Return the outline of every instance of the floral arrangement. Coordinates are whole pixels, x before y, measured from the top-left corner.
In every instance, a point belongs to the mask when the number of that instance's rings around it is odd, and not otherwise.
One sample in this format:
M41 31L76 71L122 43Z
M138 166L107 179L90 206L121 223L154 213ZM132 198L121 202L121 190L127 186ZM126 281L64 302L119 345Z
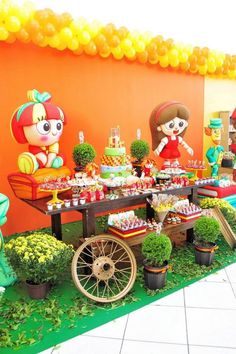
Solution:
M55 237L48 234L40 233L34 233L28 236L21 236L15 239L10 240L5 246L5 252L10 264L20 280L29 282L33 284L40 284L46 282L52 281L54 282L59 280L67 270L71 262L74 253L72 245L67 245L61 241L57 240Z
M153 194L152 196L152 200L151 200L147 198L147 200L150 204L152 208L153 208L155 212L160 212L167 211L173 208L175 204L178 200L178 197L174 195L162 194Z

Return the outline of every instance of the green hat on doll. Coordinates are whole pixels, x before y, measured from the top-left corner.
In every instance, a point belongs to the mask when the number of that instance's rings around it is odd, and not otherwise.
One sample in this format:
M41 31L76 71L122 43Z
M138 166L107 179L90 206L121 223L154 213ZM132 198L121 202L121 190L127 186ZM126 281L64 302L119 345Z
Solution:
M210 124L208 126L209 128L214 129L221 129L222 127L222 119L220 118L214 118L210 119Z

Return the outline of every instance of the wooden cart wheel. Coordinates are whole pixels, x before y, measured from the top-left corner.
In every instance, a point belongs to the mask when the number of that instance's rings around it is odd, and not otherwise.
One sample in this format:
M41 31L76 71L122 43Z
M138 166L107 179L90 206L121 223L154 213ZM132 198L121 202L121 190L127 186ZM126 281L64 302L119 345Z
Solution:
M87 297L95 301L105 303L116 301L126 295L133 285L136 277L137 268L135 256L128 245L117 237L106 234L91 237L84 242L77 250L73 258L71 267L73 280L77 288Z

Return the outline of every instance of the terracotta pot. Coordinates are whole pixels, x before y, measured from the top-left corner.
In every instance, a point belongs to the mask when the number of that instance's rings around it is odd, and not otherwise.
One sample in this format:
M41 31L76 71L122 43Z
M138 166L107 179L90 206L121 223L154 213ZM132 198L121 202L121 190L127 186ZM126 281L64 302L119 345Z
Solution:
M29 282L26 281L26 286L28 294L32 299L44 299L47 295L50 290L50 285L48 282L40 284L33 284Z

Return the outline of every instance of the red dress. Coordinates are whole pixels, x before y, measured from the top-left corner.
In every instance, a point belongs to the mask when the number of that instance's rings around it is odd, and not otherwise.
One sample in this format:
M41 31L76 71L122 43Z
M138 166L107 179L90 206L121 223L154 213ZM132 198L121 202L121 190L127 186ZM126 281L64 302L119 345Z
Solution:
M171 136L167 136L168 142L164 147L159 156L166 159L174 159L180 157L180 153L178 149L179 142L179 138L177 135L175 140L171 140Z

